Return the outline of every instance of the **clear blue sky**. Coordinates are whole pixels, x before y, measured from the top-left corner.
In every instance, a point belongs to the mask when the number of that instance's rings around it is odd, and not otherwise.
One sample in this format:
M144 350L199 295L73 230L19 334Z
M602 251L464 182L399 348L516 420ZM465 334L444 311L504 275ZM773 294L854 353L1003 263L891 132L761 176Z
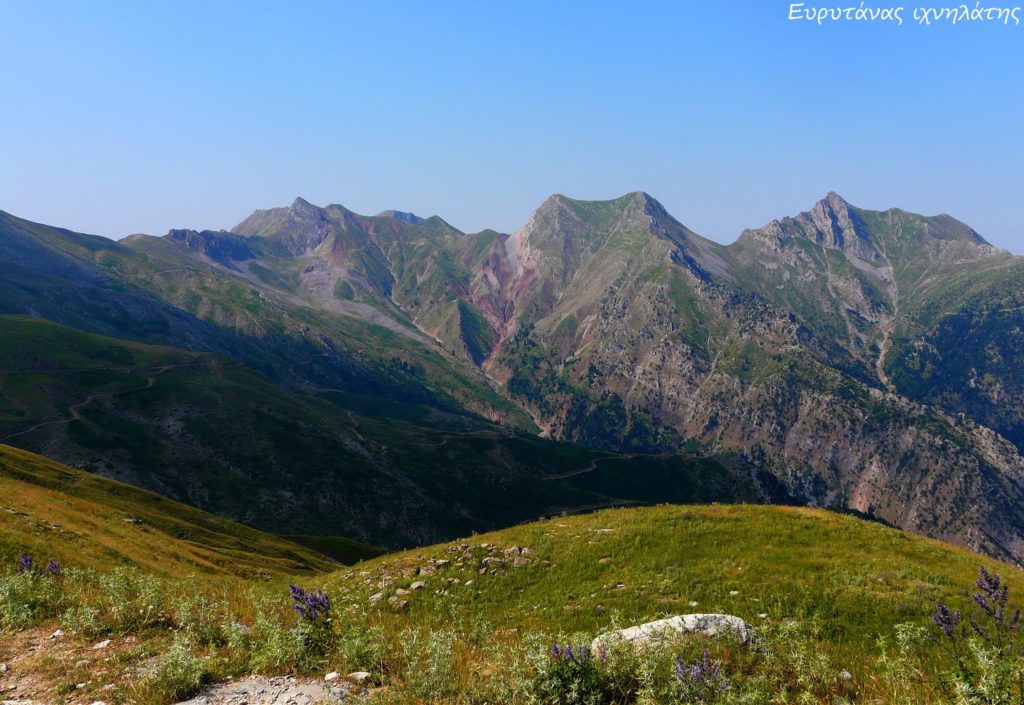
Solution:
M600 200L642 188L658 198L679 220L715 240L730 242L744 229L805 209L831 189L860 206L955 214L998 245L1024 253L1020 208L1024 195L1024 27L993 25L932 26L850 23L821 26L787 21L789 2L770 0L647 3L559 2L143 2L0 2L0 209L36 220L116 237L135 232L161 234L171 227L229 228L254 209L287 204L298 194L317 204L340 203L365 214L393 208L440 215L464 230L515 230L550 192Z

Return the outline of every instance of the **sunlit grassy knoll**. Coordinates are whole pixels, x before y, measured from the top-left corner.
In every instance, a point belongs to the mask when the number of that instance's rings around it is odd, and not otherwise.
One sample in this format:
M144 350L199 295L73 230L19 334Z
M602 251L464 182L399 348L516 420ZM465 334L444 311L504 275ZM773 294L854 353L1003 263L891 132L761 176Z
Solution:
M106 569L119 565L134 565L151 573L180 578L193 573L263 577L328 570L334 563L314 550L206 513L134 487L64 466L36 455L7 446L0 446L0 556L9 561L24 551L41 559L54 558L64 565Z
M710 505L618 509L533 523L440 546L388 555L336 573L324 580L330 590L361 597L381 590L381 578L388 575L396 588L423 579L430 589L417 592L400 619L441 625L453 611L480 615L502 627L593 631L608 627L612 614L628 624L686 612L727 612L756 623L793 619L818 621L825 639L838 645L866 650L897 621L926 619L937 599L954 601L964 594L981 564L1005 575L1014 593L1024 593L1024 575L1019 570L955 547L841 514L816 509L743 505ZM480 560L488 554L481 544L502 548L531 547L528 566L512 568L512 558L492 565L482 576ZM426 578L412 575L430 557L451 562ZM472 546L471 558L446 550L462 543Z

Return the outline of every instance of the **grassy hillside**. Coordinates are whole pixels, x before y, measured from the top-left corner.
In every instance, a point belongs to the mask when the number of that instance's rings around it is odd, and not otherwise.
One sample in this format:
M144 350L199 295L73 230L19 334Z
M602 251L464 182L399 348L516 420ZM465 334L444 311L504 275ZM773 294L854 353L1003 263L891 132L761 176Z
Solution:
M343 571L323 580L332 593L351 596L359 604L391 578L393 588L406 587L416 569L435 559L450 559L450 564L426 581L444 585L456 577L460 584L441 596L431 591L416 594L403 618L417 624L441 625L451 612L480 615L500 627L566 631L594 631L608 628L612 614L629 624L687 612L727 612L754 623L792 619L817 621L825 641L847 650L870 651L877 636L897 622L927 618L937 600L955 601L973 581L980 563L1007 577L1013 593L1024 597L1024 572L953 546L843 514L810 508L742 505L661 506L638 509L617 509L553 519L475 536L462 542L392 554L360 565L361 572ZM507 559L480 575L481 560L490 554L505 559L503 548L530 547L530 565L513 569ZM466 543L470 551L451 550Z
M104 692L108 702L166 702L189 693L199 682L258 671L265 674L370 671L372 684L389 686L370 695L380 703L581 703L688 702L671 673L674 654L691 663L706 648L731 681L727 691L703 702L817 703L945 703L950 661L930 625L937 600L964 610L964 624L972 617L970 592L980 564L1004 578L1013 604L1024 591L1024 572L961 549L848 516L813 509L716 505L610 510L528 524L451 543L383 556L303 583L306 589L327 589L331 621L296 618L284 583L237 584L234 588L192 597L191 607L170 607L162 620L128 627L110 615L84 633L58 609L34 620L43 635L56 618L68 626L70 648L112 633L121 658L102 667L115 689ZM606 662L579 662L549 655L551 643L585 648L597 633L674 614L724 612L748 620L758 637L748 646L729 636L680 638L659 651L634 654L615 649ZM66 607L104 601L70 580L62 588ZM52 663L39 656L19 660L21 672L39 674L40 683L53 682ZM137 680L137 663L169 649L148 678ZM181 585L170 580L161 587L166 604L176 606ZM208 621L197 627L193 607L198 598L209 608ZM85 682L95 674L84 665L73 676ZM191 687L179 679L182 673L198 675ZM133 637L122 649L119 634Z
M62 565L108 569L118 565L131 565L153 573L181 578L194 572L255 577L267 577L329 570L336 565L322 554L294 543L197 510L143 490L77 470L21 450L0 445L0 560L9 565L24 551L38 560L55 559Z

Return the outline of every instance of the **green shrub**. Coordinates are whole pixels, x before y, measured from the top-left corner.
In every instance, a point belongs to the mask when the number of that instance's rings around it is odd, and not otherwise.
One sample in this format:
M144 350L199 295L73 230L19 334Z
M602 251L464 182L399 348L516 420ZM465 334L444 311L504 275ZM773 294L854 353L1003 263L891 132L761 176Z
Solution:
M468 687L465 694L465 700L472 705L516 705L533 702L533 671L530 656L534 653L542 652L549 640L542 634L528 633L519 639L508 641L497 638L492 630L487 640L475 647Z
M197 644L207 646L222 646L228 642L228 628L236 623L226 601L213 598L201 592L191 592L172 599L170 608L173 623Z
M136 568L118 567L111 572L102 574L99 579L98 608L103 626L107 633L119 634L136 632L150 627L167 624L168 620L165 610L166 602L166 587L159 579Z
M10 572L0 575L0 629L11 630L20 629L38 621L55 617L59 612L64 601L63 578L54 576L38 570L25 570L21 572Z
M167 650L160 658L154 671L147 676L142 685L148 700L168 702L178 701L193 695L212 680L212 675L208 667L209 659L196 656L192 651L192 641L187 635L178 635Z
M921 700L921 695L926 677L922 667L919 650L929 642L929 635L924 627L911 623L903 623L894 626L894 643L891 647L887 638L881 636L877 642L880 653L877 662L877 679L887 703L894 705L917 705Z
M388 668L387 663L389 649L384 630L378 627L354 623L348 623L342 627L336 641L335 654L346 671L365 671L370 673L373 679L373 685L379 685L383 683Z
M401 648L404 671L402 675L401 690L413 699L430 702L454 698L461 693L460 677L456 662L455 646L459 643L458 635L454 632L445 630L432 630L425 633L418 630L411 630L405 633Z
M588 645L552 644L547 657L540 663L537 669L534 687L536 696L541 702L553 705L598 705L611 701L609 682L600 662L591 655Z
M62 611L60 618L61 627L70 633L91 637L102 635L106 629L101 615L98 609L91 605L75 602Z
M252 591L249 596L256 614L249 630L238 629L232 640L234 644L249 653L249 668L259 671L288 668L298 666L304 659L305 647L301 633L293 626L286 625L281 603L268 595Z

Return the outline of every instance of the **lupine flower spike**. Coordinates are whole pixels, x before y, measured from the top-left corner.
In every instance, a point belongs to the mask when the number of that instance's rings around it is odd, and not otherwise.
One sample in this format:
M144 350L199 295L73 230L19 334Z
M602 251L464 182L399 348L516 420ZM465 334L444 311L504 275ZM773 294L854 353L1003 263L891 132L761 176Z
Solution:
M729 688L730 679L722 673L720 661L712 661L709 651L705 648L701 658L689 664L677 656L675 660L674 674L682 697L688 701L700 703L716 699Z
M297 585L291 584L289 588L293 604L293 608L302 620L311 623L322 623L328 621L331 607L329 597L325 591L307 591Z

